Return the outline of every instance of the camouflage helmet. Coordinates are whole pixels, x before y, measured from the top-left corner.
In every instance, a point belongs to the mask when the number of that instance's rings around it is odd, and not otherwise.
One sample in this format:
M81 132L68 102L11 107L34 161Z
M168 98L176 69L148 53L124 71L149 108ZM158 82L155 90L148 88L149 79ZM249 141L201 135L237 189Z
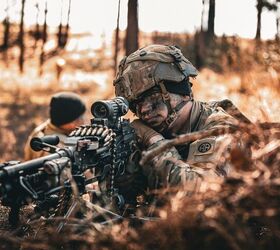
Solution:
M114 82L116 96L123 96L130 102L136 101L142 94L153 87L158 86L164 91L164 87L162 83L166 81L177 83L181 82L185 79L197 76L198 72L191 62L184 57L180 49L176 46L158 45L149 45L138 50L126 57L122 59L119 65L119 70L116 78Z

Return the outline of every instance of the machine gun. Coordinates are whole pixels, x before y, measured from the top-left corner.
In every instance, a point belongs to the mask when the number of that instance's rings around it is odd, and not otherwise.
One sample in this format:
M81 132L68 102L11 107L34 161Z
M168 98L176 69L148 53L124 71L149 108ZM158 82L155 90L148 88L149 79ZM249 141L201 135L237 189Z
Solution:
M122 118L128 111L128 103L123 97L118 97L112 100L98 101L92 104L91 111L94 117L89 125L80 126L70 133L64 148L60 148L56 146L60 140L56 137L48 136L41 138L33 138L30 144L33 150L37 151L42 150L49 152L49 155L29 161L21 163L12 161L6 163L0 164L0 196L2 205L11 207L9 220L11 224L17 224L19 219L19 211L22 206L31 202L37 204L37 210L41 212L47 210L50 216L62 215L65 211L66 204L73 195L73 183L76 188L76 192L80 195L84 194L86 185L97 181L99 185L102 195L122 209L125 203L134 203L131 192L128 194L119 190L116 184L116 178L128 174L132 174L138 171L135 162L137 155L136 140L134 131L130 124L129 120ZM90 178L85 178L85 171L91 171L95 174Z

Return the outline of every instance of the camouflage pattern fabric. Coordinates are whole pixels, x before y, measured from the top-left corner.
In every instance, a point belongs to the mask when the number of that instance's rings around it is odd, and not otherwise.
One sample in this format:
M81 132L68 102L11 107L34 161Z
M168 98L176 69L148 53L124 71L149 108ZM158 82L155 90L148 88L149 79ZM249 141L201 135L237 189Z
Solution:
M185 185L190 194L199 190L203 180L209 180L215 178L220 178L228 174L230 167L226 162L226 158L233 138L229 135L222 135L218 136L206 138L175 147L162 153L153 159L151 163L143 166L143 173L147 176L150 189L178 185ZM175 134L179 135L202 130L209 130L227 126L235 126L237 122L235 118L226 112L215 102L209 103L194 101L191 112L190 118L182 129ZM140 120L136 120L132 123L139 138L139 142L143 150L148 150L160 144L162 140L172 138L177 135L171 135L166 132L162 134L158 133L144 124Z
M29 136L24 148L24 159L25 161L30 160L47 155L49 153L42 151L37 152L32 150L30 146L30 142L33 137L42 137L48 135L56 135L59 137L60 143L57 145L63 147L65 141L67 137L66 132L61 129L57 127L50 122L50 120L48 120L43 123L34 129Z
M134 101L144 92L154 87L163 81L169 81L177 83L189 77L195 77L198 73L194 66L183 55L180 49L176 48L175 46L157 45L150 45L136 51L127 57L126 57L120 62L119 69L116 79L114 82L116 96L124 96L129 102Z

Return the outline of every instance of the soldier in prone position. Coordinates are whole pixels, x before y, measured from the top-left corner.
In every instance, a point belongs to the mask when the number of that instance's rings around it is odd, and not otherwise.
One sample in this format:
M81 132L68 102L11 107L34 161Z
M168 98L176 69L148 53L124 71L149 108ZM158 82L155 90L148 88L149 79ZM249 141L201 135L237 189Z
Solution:
M190 78L196 77L198 73L196 69L183 55L180 49L175 46L155 45L150 45L134 52L120 62L118 74L114 82L116 96L124 96L129 102L130 108L139 119L134 120L132 124L136 131L142 150L148 150L160 144L162 140L174 138L178 135L204 130L210 130L222 127L234 127L237 123L237 116L246 119L229 100L208 103L193 100ZM229 135L225 134L218 136L205 138L174 147L170 150L163 152L142 168L148 180L150 189L184 184L191 193L198 190L203 179L222 177L228 174L229 167L225 159L233 138ZM234 110L235 115L231 115L224 110L222 106L230 107L230 111Z

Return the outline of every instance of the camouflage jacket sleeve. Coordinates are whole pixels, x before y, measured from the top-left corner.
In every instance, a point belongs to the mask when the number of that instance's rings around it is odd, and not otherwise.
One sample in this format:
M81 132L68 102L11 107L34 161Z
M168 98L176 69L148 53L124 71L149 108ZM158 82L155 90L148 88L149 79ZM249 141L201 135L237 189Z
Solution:
M183 161L174 146L172 148L163 152L157 156L152 159L151 162L142 167L144 172L148 179L148 183L150 188L163 188L167 187L172 186L184 185L187 190L189 194L196 192L200 187L201 182L203 178L203 173L197 168ZM159 145L163 141L158 141L152 145L146 150L148 150Z
M228 174L230 170L229 155L230 150L232 146L236 143L236 145L241 146L241 141L237 141L229 134L222 134L222 135L205 138L190 143L189 148L188 157L186 161L189 165L195 166L203 170L207 174L211 171L217 176L224 176ZM221 107L216 107L212 112L199 127L198 130L208 130L217 129L223 127L234 127L237 125L238 121L230 115L224 111Z
M227 175L230 167L227 160L232 139L231 135L219 135L221 136L210 137L192 142L189 146L188 158L183 160L175 147L163 152L152 160L148 165L142 166L145 174L148 178L150 187L161 187L172 186L182 184L186 186L192 192L199 189L201 181L206 179L208 180ZM214 112L208 116L198 130L209 130L226 126L236 126L236 119L229 115L221 108L216 108ZM140 143L144 146L143 150L148 150L160 144L165 138L138 120L135 124L137 134L140 139ZM147 138L155 138L149 141ZM142 129L137 129L139 127Z
M156 157L152 159L152 161L144 166L142 166L143 171L148 180L148 184L149 188L153 189L158 188L178 185L183 184L188 186L191 193L195 191L199 188L202 178L201 173L198 168L194 168L188 164L182 161L181 157L174 146L172 148L163 152ZM165 139L163 136L144 124L139 120L135 120L132 124L136 131L140 145L143 150L148 150L159 145Z

